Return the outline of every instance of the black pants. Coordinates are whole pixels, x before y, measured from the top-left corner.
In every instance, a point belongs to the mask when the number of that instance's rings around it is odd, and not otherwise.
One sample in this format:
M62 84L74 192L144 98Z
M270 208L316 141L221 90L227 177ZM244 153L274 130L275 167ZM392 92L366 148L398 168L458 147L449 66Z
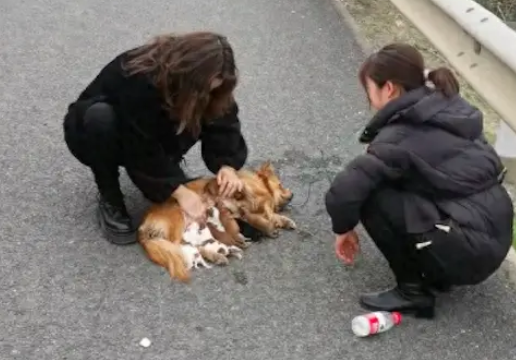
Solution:
M76 110L71 108L65 118L64 125L65 140L70 151L80 162L91 168L100 193L106 200L119 205L123 200L119 182L119 167L124 166L131 180L149 201L160 203L169 198L171 194L171 184L176 179L185 177L180 165L172 160L164 154L162 159L152 159L153 164L158 164L158 166L153 166L153 170L138 168L125 164L122 146L122 141L114 110L110 105L104 102L96 102L86 108L82 116L78 116Z
M398 282L421 282L429 284L452 285L471 285L479 283L489 277L499 264L480 266L479 262L483 261L482 257L475 253L462 229L451 221L444 219L439 224L450 227L449 233L437 228L423 234L408 234L405 230L405 216L403 207L402 196L397 190L389 188L383 188L372 195L362 208L361 221L369 235L388 262Z

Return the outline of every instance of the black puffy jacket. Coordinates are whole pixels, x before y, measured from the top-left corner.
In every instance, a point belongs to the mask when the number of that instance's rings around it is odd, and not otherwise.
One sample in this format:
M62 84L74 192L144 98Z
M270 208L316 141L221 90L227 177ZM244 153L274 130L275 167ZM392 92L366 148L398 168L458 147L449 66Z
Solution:
M391 102L374 116L363 131L360 141L369 144L366 153L358 156L335 178L325 197L326 208L332 220L333 232L341 234L353 229L360 220L360 209L371 193L380 187L392 185L401 190L400 200L404 204L407 233L416 234L431 230L443 215L453 219L473 241L485 242L489 239L500 245L502 254L512 239L513 206L510 198L501 183L505 169L495 151L483 138L483 114L458 95L449 99L425 86L407 93Z

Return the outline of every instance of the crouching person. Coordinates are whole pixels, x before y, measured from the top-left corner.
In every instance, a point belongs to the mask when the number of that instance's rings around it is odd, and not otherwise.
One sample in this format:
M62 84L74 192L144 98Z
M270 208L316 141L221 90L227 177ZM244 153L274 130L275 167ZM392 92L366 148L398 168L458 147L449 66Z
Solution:
M358 238L353 229L360 221L388 262L398 284L391 290L361 296L360 305L370 310L400 311L414 313L419 317L431 318L434 314L435 290L445 291L454 286L478 284L492 275L500 266L509 251L512 241L513 207L511 200L502 185L504 167L492 147L483 138L483 117L480 111L471 105L459 95L459 83L448 68L440 68L425 74L424 60L418 50L406 44L391 44L369 57L362 65L359 76L371 105L377 112L365 127L360 139L362 143L369 144L366 153L358 156L335 178L325 197L326 209L331 218L333 231L336 235L336 251L339 258L349 264L358 248Z
M124 167L132 181L148 200L159 204L173 197L190 218L203 222L206 215L205 205L198 195L183 185L191 180L184 172L180 165L185 154L197 143L201 142L201 156L208 169L217 176L222 196L230 196L243 186L235 171L245 165L248 154L248 147L241 131L238 107L233 95L238 80L233 49L224 36L209 32L189 32L191 33L158 36L148 43L123 52L110 61L81 93L76 101L70 104L63 123L64 137L69 150L81 163L91 169L99 193L98 212L100 224L108 240L117 245L136 243L135 231L137 227L127 210L119 181L119 168Z

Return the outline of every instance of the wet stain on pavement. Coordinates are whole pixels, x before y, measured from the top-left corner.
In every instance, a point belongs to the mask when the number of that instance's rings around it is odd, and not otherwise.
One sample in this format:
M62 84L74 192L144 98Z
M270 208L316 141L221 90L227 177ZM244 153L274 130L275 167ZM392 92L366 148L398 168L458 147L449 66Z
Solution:
M232 272L236 283L243 285L247 285L248 283L248 278L245 272L244 271L240 271L236 270Z
M297 232L299 240L303 240L302 241L311 239L313 238L313 234L305 230L300 230Z

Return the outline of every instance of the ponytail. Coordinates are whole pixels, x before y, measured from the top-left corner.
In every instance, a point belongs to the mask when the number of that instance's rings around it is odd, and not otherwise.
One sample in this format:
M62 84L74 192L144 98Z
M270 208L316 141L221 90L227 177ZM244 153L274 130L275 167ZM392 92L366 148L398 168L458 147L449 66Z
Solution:
M441 92L444 95L449 98L454 96L458 94L460 90L460 86L458 81L456 77L450 69L446 67L440 67L427 73L427 77L429 81L433 84L436 90Z

